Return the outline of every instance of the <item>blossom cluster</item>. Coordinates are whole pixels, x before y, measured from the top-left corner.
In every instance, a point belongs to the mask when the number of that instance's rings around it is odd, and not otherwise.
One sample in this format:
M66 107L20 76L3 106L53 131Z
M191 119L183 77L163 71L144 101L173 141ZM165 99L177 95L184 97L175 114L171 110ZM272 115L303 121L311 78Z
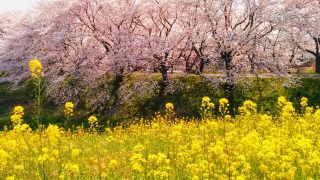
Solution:
M13 110L13 112L10 118L12 123L14 126L19 125L21 125L23 121L24 112L24 108L21 106L15 106Z
M73 116L74 110L74 104L71 102L67 102L66 101L64 110L65 116L69 117Z
M98 126L98 121L97 117L92 115L92 117L91 115L88 119L88 122L90 126L90 128L94 128Z
M29 63L29 69L31 73L32 78L36 79L39 78L44 75L43 68L41 61L40 61L36 59L32 60L30 60Z

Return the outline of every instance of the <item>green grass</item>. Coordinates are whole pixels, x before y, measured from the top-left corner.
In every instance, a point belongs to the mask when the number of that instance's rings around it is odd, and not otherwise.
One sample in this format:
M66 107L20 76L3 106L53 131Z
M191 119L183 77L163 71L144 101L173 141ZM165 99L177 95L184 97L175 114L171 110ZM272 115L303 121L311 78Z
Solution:
M170 91L161 96L150 88L157 85L161 79L161 74L149 74L135 73L130 76L126 76L119 92L124 95L131 94L128 98L121 102L114 114L105 116L98 111L94 113L106 124L116 125L119 122L132 120L136 118L150 118L156 111L162 111L166 102L171 102L175 105L176 116L181 117L200 117L200 103L202 96L209 96L216 105L219 99L225 97L223 83L216 87L207 80L197 75L174 74L169 77L171 84L174 84L174 88L169 87ZM259 86L255 77L247 77L238 82L235 91L235 107L240 107L243 101L249 99L257 102L259 111L275 114L276 108L274 103L279 96L285 96L293 102L296 107L299 107L300 98L305 96L309 99L310 105L315 106L320 104L320 79L314 78L302 78L298 84L291 87L284 87L283 84L289 79L285 78L276 78L272 77L266 78L259 78ZM26 111L26 121L32 124L31 115L32 115L33 97L32 87L27 80L17 88L13 89L12 85L8 83L4 83L0 84L0 127L10 124L9 118L12 108L16 105L21 105L25 107ZM92 107L87 103L89 99L96 98L96 91L107 91L103 89L87 87L86 92L83 97L76 110L77 112L75 117L77 124L85 123L87 118L92 111ZM63 122L63 106L59 106L51 102L47 102L44 108L44 112L43 116L45 120L44 124L54 123L58 124ZM112 81L112 77L107 77L101 80L109 88ZM135 90L140 85L146 83L145 89Z

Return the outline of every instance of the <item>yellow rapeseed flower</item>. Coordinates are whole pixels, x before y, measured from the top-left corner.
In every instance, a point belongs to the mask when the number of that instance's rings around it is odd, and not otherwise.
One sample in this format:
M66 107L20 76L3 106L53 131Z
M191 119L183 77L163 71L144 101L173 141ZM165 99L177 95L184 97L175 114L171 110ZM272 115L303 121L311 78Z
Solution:
M220 106L229 106L229 102L228 99L224 98L221 98L219 101Z
M12 114L14 115L11 115L10 119L12 123L14 126L19 125L23 122L22 116L20 115Z
M280 98L279 96L277 102L280 107L284 106L284 104L285 106L287 102L285 97L284 96L280 96Z
M224 98L221 98L219 101L219 112L223 115L228 113L229 102L228 99Z
M301 100L300 104L302 108L304 108L308 106L308 99L306 97L302 97Z
M208 106L208 108L213 109L214 109L215 106L214 103L209 103Z
M239 112L244 115L251 115L252 113L256 113L257 111L257 104L249 100L248 100L244 101L244 102L242 107L239 107Z
M24 108L21 106L15 106L13 112L13 114L18 114L22 116L24 115Z
M15 176L8 176L7 175L6 180L15 180Z
M10 156L7 151L6 151L2 149L0 149L0 170L1 168L1 167L6 166L8 162L8 159Z
M81 152L80 149L76 148L74 150L73 148L71 153L72 157L77 157L80 153Z
M42 63L41 64L40 60L34 59L35 60L30 60L29 63L29 69L33 78L37 78L44 75Z
M291 117L295 112L295 108L293 106L292 102L286 102L286 103L282 108L282 116L286 118Z
M210 109L214 109L215 106L214 103L212 103L210 98L206 96L202 98L201 105L201 109L203 110Z
M206 96L202 98L202 106L205 106L209 104L211 100L208 96Z
M142 152L145 148L142 144L138 144L134 146L133 150L136 152Z
M23 121L24 112L24 108L21 106L15 106L13 110L13 112L10 118L11 121L14 126L19 125L21 125Z
M91 128L92 126L92 128L98 126L98 121L97 117L92 115L93 116L91 116L88 118L88 122Z
M167 111L173 111L174 110L174 106L173 103L167 102L169 103L166 103L165 107Z
M65 107L64 111L65 115L71 117L69 116L73 116L74 110L74 104L71 102L67 102L65 103Z
M14 171L19 172L24 170L24 166L21 164L17 165L14 165Z
M64 167L67 173L68 174L72 176L75 176L79 174L80 170L78 164L67 163Z

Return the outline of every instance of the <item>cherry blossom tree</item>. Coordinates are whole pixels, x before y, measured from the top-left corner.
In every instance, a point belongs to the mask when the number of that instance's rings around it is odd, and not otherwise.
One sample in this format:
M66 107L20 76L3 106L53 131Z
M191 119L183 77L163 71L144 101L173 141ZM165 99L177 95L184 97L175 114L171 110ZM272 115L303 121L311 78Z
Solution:
M132 71L136 65L137 60L141 59L141 53L138 49L140 42L139 38L135 32L137 30L140 23L140 16L139 6L133 1L124 0L120 1L104 1L100 0L92 1L86 0L84 1L77 1L70 11L70 15L75 18L78 26L85 29L88 33L88 37L104 48L104 52L106 56L105 63L112 66L111 71L117 76L123 76L123 73Z
M260 48L260 44L268 40L276 41L274 36L278 33L279 23L279 14L281 11L280 1L258 0L260 1L244 0L221 0L217 1L211 0L202 0L202 6L206 16L206 24L210 30L211 35L209 36L212 44L212 52L215 56L216 61L221 61L224 63L226 72L226 93L232 105L234 99L233 94L235 84L234 79L235 74L240 71L245 71L251 68L253 64L257 64L256 60L262 58L260 49L264 50L273 48L277 43L268 43L266 47ZM257 58L258 55L261 58Z
M311 53L309 54L313 55L316 63L316 73L320 74L320 17L319 13L320 5L320 0L304 0L300 1L296 0L290 1L285 1L285 9L284 18L289 19L286 23L288 32L291 42L292 46L298 48L304 52Z
M106 110L108 106L111 106L110 114L114 114L120 101L119 92L123 79L126 74L129 74L140 67L139 61L145 58L141 48L143 43L141 36L138 34L142 19L141 7L137 2L128 0L114 1L106 1L100 0L92 1L86 0L84 1L76 1L73 6L69 11L69 16L73 17L76 21L75 23L78 28L86 30L86 41L90 40L99 49L100 59L94 58L91 62L99 63L103 65L101 71L105 73L114 75L114 79L110 93L113 97L110 101L105 104L103 108ZM90 54L95 54L92 50Z
M182 56L181 49L179 49L182 42L186 36L182 31L177 22L179 18L178 7L178 2L171 0L165 0L161 1L148 1L144 2L146 9L144 12L146 17L142 23L143 30L141 34L144 40L145 56L145 60L150 68L156 70L160 71L162 76L163 87L167 86L168 82L168 71L170 67L174 66L181 56Z
M202 73L206 64L209 64L210 60L210 54L208 50L208 45L209 30L204 22L205 16L203 9L199 0L197 1L181 0L179 3L179 13L181 17L179 20L180 28L182 28L184 33L185 33L186 37L183 41L184 45L182 49L182 58L185 64L185 70L187 73L192 71L193 66L197 67L196 68L196 73L198 74Z
M236 76L241 73L252 73L257 74L262 71L283 74L287 73L290 65L299 64L302 54L307 52L315 56L318 74L320 72L319 37L319 1L276 0L108 0L56 0L40 2L28 15L22 14L0 23L1 48L0 71L5 70L11 73L11 78L17 80L28 76L25 65L29 59L37 58L42 60L45 66L51 93L60 101L81 99L88 86L107 75L114 77L110 92L113 96L104 106L105 111L108 106L116 107L119 103L120 99L118 92L124 82L124 77L137 70L148 71L156 71L161 73L160 94L164 92L169 83L168 71L175 69L190 73L194 72L201 74L207 65L222 65L226 75L226 93L232 104ZM65 82L78 87L66 88ZM112 108L110 114L115 112L117 108Z
M27 76L27 72L25 68L27 64L23 64L25 57L29 56L27 51L28 47L25 43L27 37L33 36L33 32L27 30L26 26L28 19L23 17L23 14L16 13L14 17L12 14L6 14L5 18L3 18L1 41L0 64L0 71L8 72L9 76L0 80L5 81L9 81L14 82L17 84L19 81ZM21 44L18 46L19 42Z

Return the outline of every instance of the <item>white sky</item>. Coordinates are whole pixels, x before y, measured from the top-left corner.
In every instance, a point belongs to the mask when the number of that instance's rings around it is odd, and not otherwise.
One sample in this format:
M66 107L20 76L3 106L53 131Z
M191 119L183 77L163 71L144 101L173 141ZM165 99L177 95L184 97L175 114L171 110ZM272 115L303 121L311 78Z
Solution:
M35 5L37 0L0 0L0 13L3 12L12 11L16 10L17 11L22 11L27 10L34 6Z

